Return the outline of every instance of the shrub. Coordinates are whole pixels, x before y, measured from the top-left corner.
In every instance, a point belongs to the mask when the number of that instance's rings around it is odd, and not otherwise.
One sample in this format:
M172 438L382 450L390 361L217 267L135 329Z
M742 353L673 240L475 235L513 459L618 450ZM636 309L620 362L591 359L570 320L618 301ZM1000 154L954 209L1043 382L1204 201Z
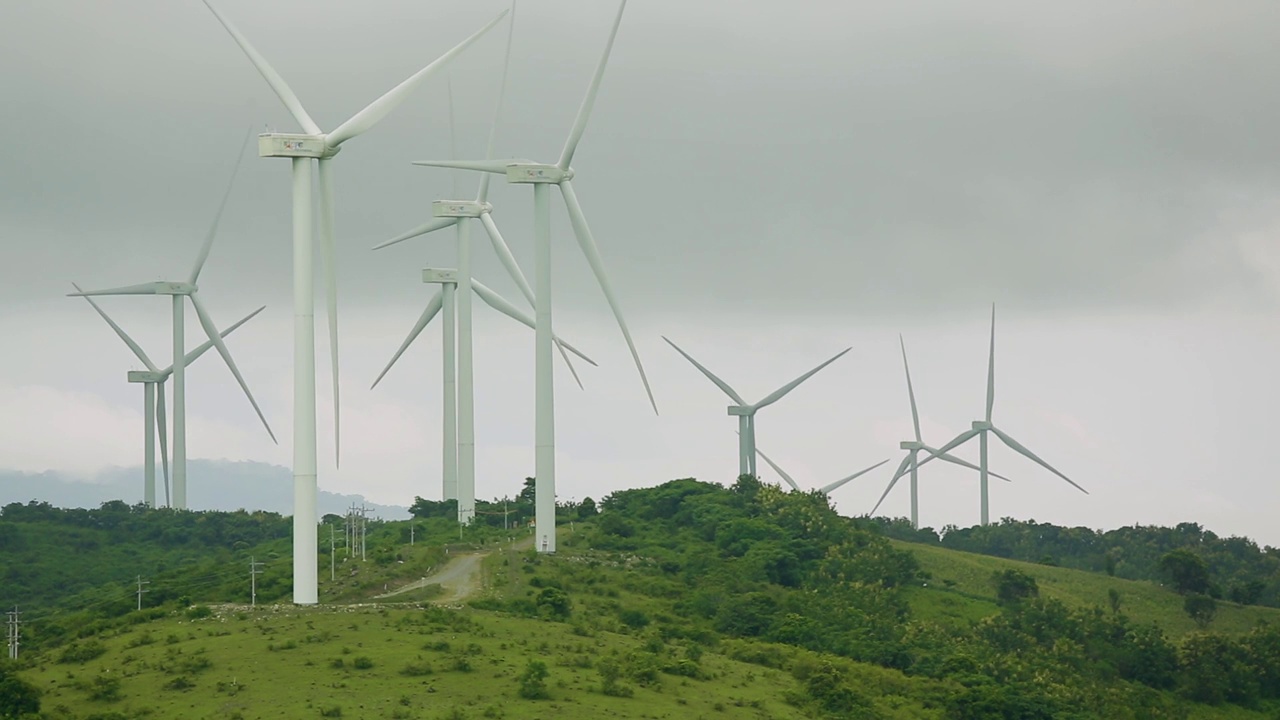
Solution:
M545 664L537 660L530 660L524 671L519 677L519 688L518 693L520 697L532 700L549 698L546 683L546 679L549 673Z
M57 662L66 664L73 663L82 664L101 656L106 652L105 645L95 640L83 642L74 642L67 646L58 657Z
M353 659L353 667L357 669L364 670L371 669L374 665L373 661L369 658L365 656L359 656Z
M1002 604L1009 604L1039 596L1038 585L1033 577L1021 571L1012 568L993 573L992 581L996 588L998 601Z

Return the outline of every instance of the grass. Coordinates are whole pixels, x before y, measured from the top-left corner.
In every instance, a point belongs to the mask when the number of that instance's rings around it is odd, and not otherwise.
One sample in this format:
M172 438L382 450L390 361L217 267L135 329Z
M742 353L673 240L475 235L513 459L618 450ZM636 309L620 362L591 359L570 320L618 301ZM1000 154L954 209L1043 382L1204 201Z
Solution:
M933 575L927 587L912 589L908 596L914 612L920 617L945 622L963 622L978 619L996 612L995 589L991 581L992 573L1013 567L1034 577L1043 597L1056 598L1071 606L1109 608L1108 590L1115 589L1120 595L1120 611L1136 621L1157 623L1170 638L1178 638L1198 629L1182 609L1183 598L1170 590L1149 582L1120 579L1101 574L1000 558L892 540L895 546L912 551L919 560L923 569ZM1219 600L1217 615L1208 629L1221 633L1236 634L1248 632L1260 622L1280 623L1280 609L1241 605Z

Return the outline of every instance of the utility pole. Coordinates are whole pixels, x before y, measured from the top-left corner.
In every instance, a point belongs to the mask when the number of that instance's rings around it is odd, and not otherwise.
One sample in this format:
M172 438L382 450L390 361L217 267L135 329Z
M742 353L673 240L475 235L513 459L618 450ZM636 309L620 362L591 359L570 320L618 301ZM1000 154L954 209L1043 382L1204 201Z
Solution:
M415 545L414 544L415 534L415 525L411 522L410 528L411 530L411 546Z
M330 524L331 536L331 546L330 550L331 568L331 582L335 581L335 532L334 527Z
M142 610L142 595L150 590L143 589L143 585L149 584L149 581L142 581L140 574L137 577L137 610Z
M360 511L360 522L361 532L360 545L361 559L363 562L366 558L367 522L367 508L362 504Z
M251 607L256 607L256 575L263 572L258 566L265 564L261 562L255 562L255 558L251 556L250 570L251 580Z
M7 613L8 619L8 658L12 660L18 660L20 640L20 613L16 605L13 610Z

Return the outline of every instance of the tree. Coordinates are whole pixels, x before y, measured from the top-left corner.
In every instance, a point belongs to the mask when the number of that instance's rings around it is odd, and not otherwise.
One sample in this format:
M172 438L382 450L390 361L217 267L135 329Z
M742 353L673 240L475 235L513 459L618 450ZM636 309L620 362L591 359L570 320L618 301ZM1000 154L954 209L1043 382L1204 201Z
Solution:
M598 514L598 510L595 501L589 497L585 497L579 505L577 509L577 515L579 519L586 519L594 516Z
M998 601L1002 604L1010 604L1039 595L1038 585L1033 577L1021 571L1012 568L994 573L992 579L996 587Z
M1180 594L1195 593L1204 593L1210 588L1208 566L1202 558L1188 550L1180 548L1169 552L1162 556L1159 561L1159 568L1171 581L1175 590Z
M1121 596L1118 590L1114 588L1109 588L1108 595L1109 604L1113 613L1118 615L1121 605Z
M19 718L29 715L35 716L40 710L40 691L34 686L21 679L4 663L0 663L0 718Z
M1207 595L1196 593L1189 593L1184 600L1184 610L1202 630L1212 622L1216 614L1217 604L1215 599Z
M537 660L530 660L524 671L519 677L519 693L520 697L531 700L546 699L549 695L546 684L546 679L549 674L545 663Z
M534 504L536 500L536 479L532 477L526 477L522 488L520 492L517 496L517 502Z

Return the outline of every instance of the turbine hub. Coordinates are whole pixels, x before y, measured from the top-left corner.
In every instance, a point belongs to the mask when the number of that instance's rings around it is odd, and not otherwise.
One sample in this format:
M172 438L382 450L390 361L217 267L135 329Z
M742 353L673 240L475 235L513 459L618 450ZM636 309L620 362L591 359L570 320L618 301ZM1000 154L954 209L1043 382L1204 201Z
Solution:
M158 282L154 284L154 293L158 295L192 295L198 290L197 286L191 283L183 282Z
M471 200L440 200L432 202L432 212L434 217L477 218L486 213L492 212L492 205L487 202L478 202Z
M456 269L448 268L427 268L423 270L423 283L446 284L458 285L458 273Z
M733 416L750 416L754 415L754 409L750 406L728 406L728 415Z
M971 424L971 428L976 431L984 431L992 429L993 426L991 422L987 421L973 421Z
M128 371L128 382L133 383L156 383L161 382L165 379L160 372L146 371Z
M331 158L339 152L339 147L329 147L324 136L316 135L281 133L269 133L259 135L259 157L315 158Z
M516 163L507 166L507 179L509 183L540 184L559 184L564 181L571 180L574 175L572 169L562 171L558 166L528 163Z

